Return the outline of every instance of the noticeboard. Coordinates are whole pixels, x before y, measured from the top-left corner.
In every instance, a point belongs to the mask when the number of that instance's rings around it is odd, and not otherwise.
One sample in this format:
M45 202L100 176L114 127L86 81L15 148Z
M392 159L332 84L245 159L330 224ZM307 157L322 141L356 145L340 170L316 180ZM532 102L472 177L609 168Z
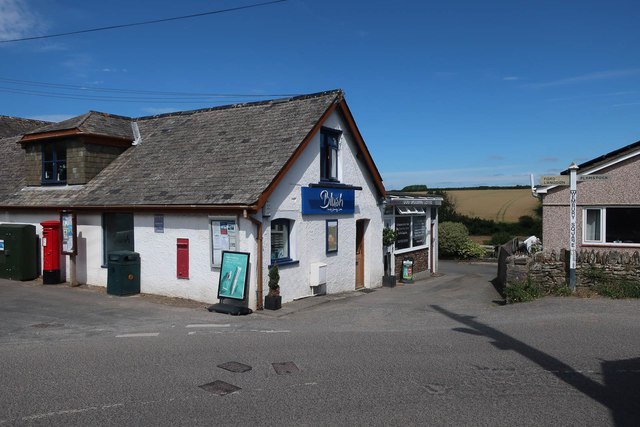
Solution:
M218 289L218 298L227 298L239 300L244 300L246 296L246 291L248 275L249 259L250 253L241 252L223 251L222 255L219 280Z
M67 255L77 255L77 227L76 214L73 212L61 212L60 216L62 247L61 253Z

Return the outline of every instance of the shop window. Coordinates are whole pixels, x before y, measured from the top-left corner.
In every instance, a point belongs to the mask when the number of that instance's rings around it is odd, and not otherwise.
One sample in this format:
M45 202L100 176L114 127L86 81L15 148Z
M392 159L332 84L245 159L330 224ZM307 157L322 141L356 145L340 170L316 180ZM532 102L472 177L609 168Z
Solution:
M63 142L50 142L42 145L42 184L65 184L67 180L66 148Z
M321 181L329 181L338 182L338 154L339 142L341 135L340 131L324 128L321 131Z
M419 248L423 248L428 244L427 239L427 216L424 208L420 207L408 207L402 206L397 208L395 220L395 229L398 234L395 246L396 250Z
M291 221L286 219L276 219L271 222L271 263L279 263L291 261L290 244L290 229Z
M584 243L636 244L640 244L640 207L608 207L604 208L589 208L585 209L583 239Z
M326 220L326 253L334 253L338 252L338 220L337 219L333 220Z
M107 256L110 252L124 250L134 251L134 234L133 213L103 213L103 265L106 266L107 262Z

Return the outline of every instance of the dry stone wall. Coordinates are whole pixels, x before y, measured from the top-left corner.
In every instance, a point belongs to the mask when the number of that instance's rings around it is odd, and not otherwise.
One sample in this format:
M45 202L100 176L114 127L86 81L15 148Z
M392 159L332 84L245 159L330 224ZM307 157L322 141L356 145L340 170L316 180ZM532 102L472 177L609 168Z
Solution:
M529 279L542 288L548 290L568 284L569 274L569 251L563 249L559 253L554 250L538 252L532 256L517 254L500 259L501 267L506 272L500 280L500 284L503 288L510 283L523 283ZM601 280L623 280L640 281L640 254L637 250L632 253L615 251L580 250L576 254L576 287L590 287L593 283L594 273Z

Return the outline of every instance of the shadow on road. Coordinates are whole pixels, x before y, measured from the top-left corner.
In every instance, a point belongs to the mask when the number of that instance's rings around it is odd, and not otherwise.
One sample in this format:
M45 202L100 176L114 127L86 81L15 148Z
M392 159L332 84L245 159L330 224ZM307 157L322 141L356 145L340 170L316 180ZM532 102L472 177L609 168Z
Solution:
M437 305L430 305L433 309L446 316L467 326L467 328L453 328L458 332L487 337L493 340L491 344L502 350L512 350L527 358L575 389L607 407L611 412L616 426L637 426L640 419L640 358L602 362L601 367L604 379L604 385L597 382L586 376L560 360L502 332L478 321L472 316L461 315L447 310Z

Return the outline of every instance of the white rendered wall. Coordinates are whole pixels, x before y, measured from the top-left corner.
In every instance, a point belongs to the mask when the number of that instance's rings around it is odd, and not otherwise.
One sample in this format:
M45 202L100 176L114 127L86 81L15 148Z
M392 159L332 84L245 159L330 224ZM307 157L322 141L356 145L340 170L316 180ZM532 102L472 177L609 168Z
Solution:
M280 293L284 302L311 295L312 290L309 283L311 263L327 263L327 294L355 290L355 264L356 220L367 220L365 227L365 264L364 287L371 288L381 286L383 273L382 236L382 206L378 204L378 193L364 162L356 158L358 148L338 113L334 112L322 126L343 131L338 156L340 183L359 187L363 190L355 190L355 214L301 215L301 188L320 181L320 133L316 134L269 198L268 204L271 216L263 219L264 293L268 293L266 265L270 263L270 220L286 218L294 221L290 235L291 257L300 263L280 266ZM326 254L326 219L338 219L338 253Z
M220 269L211 267L210 252L209 216L205 214L164 214L164 233L155 233L154 224L154 214L134 214L134 250L141 255L141 292L146 293L192 299L209 303L217 302L217 291ZM103 267L103 246L102 213L90 214L80 213L77 215L78 251L76 259L76 278L79 283L107 287L108 269ZM238 225L238 251L250 252L250 265L248 295L249 307L256 308L256 244L255 237L256 227L249 220L232 216L211 216L216 219L234 219ZM59 212L1 212L0 223L18 223L35 225L37 234L42 238L42 229L40 222L59 219ZM177 279L177 242L178 238L189 238L189 279ZM66 279L69 280L69 256L63 256L63 271L66 264Z

